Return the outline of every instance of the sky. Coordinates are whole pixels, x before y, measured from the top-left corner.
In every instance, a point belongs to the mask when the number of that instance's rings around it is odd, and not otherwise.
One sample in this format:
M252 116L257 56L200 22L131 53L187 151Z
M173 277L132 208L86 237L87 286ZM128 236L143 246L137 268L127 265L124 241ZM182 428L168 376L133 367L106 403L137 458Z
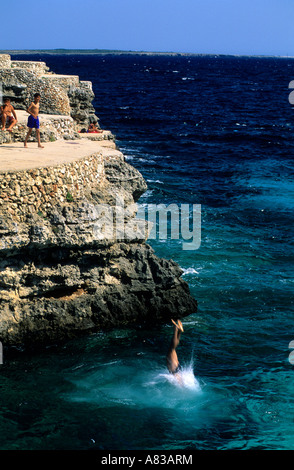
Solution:
M163 52L179 52L209 54L266 55L294 56L294 0L48 0L41 0L37 2L25 2L21 0L16 0L12 2L2 2L0 12L1 20L0 50L54 49L58 48L71 49L100 49Z

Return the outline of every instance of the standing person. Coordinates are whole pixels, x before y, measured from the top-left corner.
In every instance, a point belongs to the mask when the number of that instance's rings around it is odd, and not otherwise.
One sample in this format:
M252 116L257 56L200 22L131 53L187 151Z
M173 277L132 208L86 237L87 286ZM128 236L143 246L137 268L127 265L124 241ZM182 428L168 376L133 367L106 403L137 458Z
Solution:
M178 374L181 368L176 351L176 349L180 341L180 336L181 334L184 330L182 324L180 320L177 321L177 324L173 319L172 321L174 325L174 331L169 350L167 356L167 366L170 373L174 374Z
M4 98L3 102L3 106L0 107L0 111L2 124L2 129L0 130L4 131L5 129L6 122L8 122L9 126L7 130L7 131L11 132L13 127L17 122L17 117L14 108L11 104L9 98Z
M25 139L24 146L26 149L27 147L27 143L28 139L31 134L32 131L35 127L38 142L38 146L39 148L43 148L45 147L41 145L40 138L40 132L39 128L40 126L39 119L38 114L39 116L39 105L41 97L37 92L34 96L34 100L31 104L27 110L27 111L30 115L28 118L27 128L29 126L29 130Z

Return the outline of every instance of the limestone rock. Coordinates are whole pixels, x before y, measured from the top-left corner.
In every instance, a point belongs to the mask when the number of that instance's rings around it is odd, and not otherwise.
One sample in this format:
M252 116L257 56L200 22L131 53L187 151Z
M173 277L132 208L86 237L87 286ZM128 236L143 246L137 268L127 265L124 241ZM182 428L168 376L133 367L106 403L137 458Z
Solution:
M78 253L65 250L58 250L58 254L48 253L34 262L19 267L13 274L8 266L2 275L1 282L12 288L5 295L0 290L1 307L0 337L5 344L35 344L72 338L83 333L135 324L148 325L168 320L172 317L180 317L196 310L196 302L190 295L186 284L180 277L182 272L173 261L158 259L149 245L119 243L100 250L89 249Z

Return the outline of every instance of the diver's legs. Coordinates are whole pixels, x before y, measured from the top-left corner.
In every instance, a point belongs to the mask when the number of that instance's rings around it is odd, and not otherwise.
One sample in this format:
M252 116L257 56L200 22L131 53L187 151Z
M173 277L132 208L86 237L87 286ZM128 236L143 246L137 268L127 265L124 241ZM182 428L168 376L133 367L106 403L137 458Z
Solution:
M169 351L167 355L167 366L170 372L173 373L175 372L179 365L178 357L176 351L176 349L180 341L181 332L183 331L182 323L178 320L178 323L175 323L173 319L172 321L174 325L174 331L170 346Z

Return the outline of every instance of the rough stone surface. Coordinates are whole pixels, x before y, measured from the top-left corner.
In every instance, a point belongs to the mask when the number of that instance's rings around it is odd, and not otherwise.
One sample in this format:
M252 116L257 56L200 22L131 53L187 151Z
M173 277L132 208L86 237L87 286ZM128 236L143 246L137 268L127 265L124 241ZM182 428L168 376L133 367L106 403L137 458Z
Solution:
M88 126L90 122L98 123L98 118L95 113L92 103L94 96L92 88L92 83L88 81L80 81L78 76L64 75L59 75L49 71L49 69L44 62L20 61L13 61L8 54L0 54L0 82L2 86L3 95L9 97L13 106L17 109L26 110L33 99L34 93L41 93L41 112L45 114L52 114L67 115L72 117L80 128Z
M181 269L172 261L158 259L148 245L119 243L103 248L87 248L77 251L63 248L48 250L43 253L38 250L38 255L20 260L15 258L7 258L1 274L1 284L6 286L6 297L2 293L1 310L0 336L4 344L28 344L45 343L72 338L82 333L122 326L157 323L175 317L183 316L196 310L196 302L190 297L187 285L181 278Z

